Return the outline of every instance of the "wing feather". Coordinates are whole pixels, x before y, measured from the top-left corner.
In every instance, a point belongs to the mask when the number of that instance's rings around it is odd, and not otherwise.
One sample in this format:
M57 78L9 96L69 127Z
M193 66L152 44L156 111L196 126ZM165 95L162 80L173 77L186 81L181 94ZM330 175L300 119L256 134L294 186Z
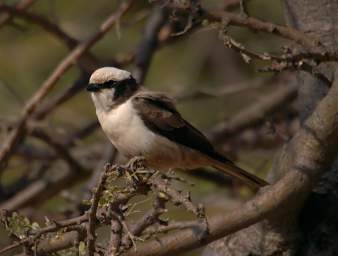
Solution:
M136 95L133 99L133 103L145 125L155 133L165 137L180 144L199 151L210 156L214 156L215 152L213 147L206 137L199 131L186 121L182 117L176 109L172 99L161 93L150 93L152 94L142 93L144 94Z
M176 109L173 103L173 100L163 94L157 93L146 94L148 93L142 93L133 97L132 102L137 110L139 115L147 127L155 133L165 137L170 140L185 146L196 150L211 158L212 166L228 175L236 177L254 186L266 186L268 183L238 167L231 161L216 151L215 150L209 141L203 134L182 118L182 117Z

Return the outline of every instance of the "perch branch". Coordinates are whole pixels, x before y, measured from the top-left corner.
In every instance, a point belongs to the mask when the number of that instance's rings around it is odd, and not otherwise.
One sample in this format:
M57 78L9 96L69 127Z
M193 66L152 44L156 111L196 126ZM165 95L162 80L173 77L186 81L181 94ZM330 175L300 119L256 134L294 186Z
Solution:
M98 185L94 190L93 198L92 199L91 206L87 214L88 214L87 236L87 251L86 255L89 256L93 256L95 252L95 246L96 236L95 232L96 224L97 219L96 218L98 208L100 199L105 188L105 183L108 177L108 172L112 168L108 165L107 165L99 180Z
M139 245L136 252L131 250L125 255L132 256L157 255L171 255L199 247L206 244L251 225L279 211L293 211L301 206L308 195L322 174L329 169L337 153L338 133L338 110L336 107L338 103L338 72L336 72L335 81L329 92L318 105L315 110L290 142L294 150L288 151L292 160L287 167L289 170L282 179L273 185L265 188L255 197L241 206L229 212L229 213L216 216L208 217L209 231L209 235L201 240L199 236L201 229L201 224L197 224L194 228L189 228L160 237L155 240Z

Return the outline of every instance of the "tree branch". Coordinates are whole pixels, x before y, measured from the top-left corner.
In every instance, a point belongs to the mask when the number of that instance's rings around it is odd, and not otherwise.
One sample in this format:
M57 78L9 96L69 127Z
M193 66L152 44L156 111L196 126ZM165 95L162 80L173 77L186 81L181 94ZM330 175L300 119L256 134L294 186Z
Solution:
M211 13L204 10L204 13L202 17L212 22L223 22L230 26L234 26L245 27L255 31L259 31L277 35L293 41L301 45L309 50L315 50L322 49L319 39L313 38L307 35L302 32L292 28L260 20L256 18L250 17L245 18L241 15L232 13L224 11L220 12L215 12Z
M15 7L17 11L18 10L24 10L30 7L36 0L22 0L18 2ZM0 16L0 28L8 22L13 18L13 14L9 13L1 13ZM0 4L0 7L4 6L2 5L4 4Z
M270 94L270 95L262 97L261 99L240 111L227 121L222 122L214 127L209 131L208 136L211 140L220 143L226 141L228 138L236 135L245 129L249 127L254 126L264 121L266 117L270 114L279 110L281 106L288 102L292 101L296 97L297 93L297 87L294 85L284 85L286 86L281 86L275 91Z
M47 32L54 36L62 42L65 43L68 48L71 49L75 48L80 42L76 39L72 37L65 32L56 24L48 20L48 19L41 15L16 8L11 7L7 5L2 5L0 8L0 12L5 12L15 17L18 17L27 21L35 24L39 26ZM79 57L79 61L80 66L89 72L93 71L100 64L99 60L94 57L90 52L84 52L83 56Z
M5 167L10 156L13 152L20 141L25 137L26 131L26 126L27 122L31 115L35 110L48 93L53 88L56 83L65 72L88 50L99 40L106 34L115 23L130 7L133 2L132 0L127 2L123 2L117 11L110 15L102 24L98 32L91 37L87 40L80 44L75 48L72 51L67 57L62 60L52 73L42 85L32 98L27 102L24 108L22 116L19 120L17 126L6 141L1 149L0 154L0 172Z
M136 79L142 84L144 81L146 75L149 68L150 63L154 53L158 46L158 41L159 33L167 21L168 14L168 10L163 7L157 6L154 11L147 24L144 33L144 37L139 45L135 55L135 62L136 68L133 73Z
M239 207L226 214L223 214L218 216L208 217L209 231L209 235L202 240L199 237L201 225L164 236L150 242L139 245L137 251L129 251L126 255L130 256L157 255L171 255L199 247L244 228L270 216L275 213L279 213L287 211L294 211L302 206L304 201L322 174L329 169L337 153L338 133L338 110L336 107L338 103L338 72L336 72L335 81L327 96L320 102L315 110L294 137L291 142L293 146L294 150L286 152L292 160L291 163L283 167L289 170L283 178L273 185L264 189L256 197Z
M91 206L88 212L87 211L88 216L87 233L87 251L86 255L89 256L93 256L95 252L95 243L96 239L95 228L97 220L96 217L100 199L105 188L105 184L108 177L108 172L110 171L111 167L107 164L104 171L101 176L97 186L94 190L94 194L93 194Z

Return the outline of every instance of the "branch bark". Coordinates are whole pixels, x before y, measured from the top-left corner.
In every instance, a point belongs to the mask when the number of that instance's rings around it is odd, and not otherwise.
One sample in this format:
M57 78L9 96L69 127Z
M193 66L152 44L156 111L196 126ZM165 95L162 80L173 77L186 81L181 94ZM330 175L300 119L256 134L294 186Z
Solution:
M141 84L143 83L150 65L150 63L159 43L159 33L166 22L169 14L167 9L161 6L157 6L154 11L148 22L144 32L144 37L137 49L135 56L135 62L136 68L133 73L135 77Z
M227 25L230 25L248 28L252 30L274 34L288 39L301 45L307 49L312 50L317 50L322 49L322 45L320 43L319 38L317 38L313 35L311 36L293 28L275 24L257 19L252 17L244 17L241 15L225 11L221 12L215 12L213 13L205 11L204 16L207 20L214 22L226 22Z
M16 127L2 147L0 153L0 171L4 169L10 156L14 151L16 147L19 143L25 136L26 132L26 126L27 122L31 115L35 110L48 93L51 89L52 90L56 83L67 70L88 50L99 40L108 32L115 23L132 5L133 1L129 1L127 2L123 2L117 11L111 14L102 24L98 32L91 37L87 40L80 44L75 48L72 51L67 57L62 60L52 73L42 85L32 98L27 102L23 110L23 113Z
M24 10L30 7L36 0L22 0L16 4L15 8L18 10ZM0 16L0 28L8 22L13 18L13 14L7 13L2 13ZM0 4L0 8L2 5L4 4Z
M294 212L300 209L309 194L323 173L329 169L337 153L336 143L338 143L338 110L336 107L338 103L338 71L335 80L335 81L329 93L319 104L316 109L307 120L291 141L293 150L288 151L290 160L284 168L288 170L284 177L273 185L263 190L254 198L238 208L224 215L208 217L209 229L209 235L201 241L200 235L203 230L200 225L178 232L164 236L148 243L139 245L137 251L130 251L126 255L130 256L157 255L171 255L199 247L244 228L268 217L271 218L274 213L282 214L280 212L290 211Z
M220 143L226 141L229 137L237 135L245 129L256 125L264 121L265 118L270 114L278 110L282 106L291 101L295 99L297 95L297 89L296 85L285 85L285 87L281 87L267 96L266 95L261 99L240 111L234 115L234 117L227 121L222 122L217 125L208 133L208 137L213 141Z
M18 17L27 21L35 24L39 26L47 32L54 36L62 42L65 43L68 48L71 49L75 48L80 42L76 39L69 35L64 31L56 24L48 20L48 19L41 15L34 13L18 8L14 8L3 4L0 8L0 12L4 12L9 14L14 17ZM89 52L85 52L83 55L79 57L79 61L80 66L89 72L93 71L101 63Z

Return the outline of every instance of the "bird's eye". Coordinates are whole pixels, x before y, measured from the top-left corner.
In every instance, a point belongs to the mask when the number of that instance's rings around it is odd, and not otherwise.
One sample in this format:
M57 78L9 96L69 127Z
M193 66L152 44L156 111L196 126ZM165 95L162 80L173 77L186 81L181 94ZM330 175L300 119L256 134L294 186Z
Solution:
M118 99L118 98L124 94L127 88L127 87L122 84L115 86L114 95L114 100Z
M108 81L100 85L100 88L103 89L108 89L113 88L119 83L116 81Z
M97 84L88 84L88 86L86 88L87 91L92 92L96 92L100 90L99 85Z

